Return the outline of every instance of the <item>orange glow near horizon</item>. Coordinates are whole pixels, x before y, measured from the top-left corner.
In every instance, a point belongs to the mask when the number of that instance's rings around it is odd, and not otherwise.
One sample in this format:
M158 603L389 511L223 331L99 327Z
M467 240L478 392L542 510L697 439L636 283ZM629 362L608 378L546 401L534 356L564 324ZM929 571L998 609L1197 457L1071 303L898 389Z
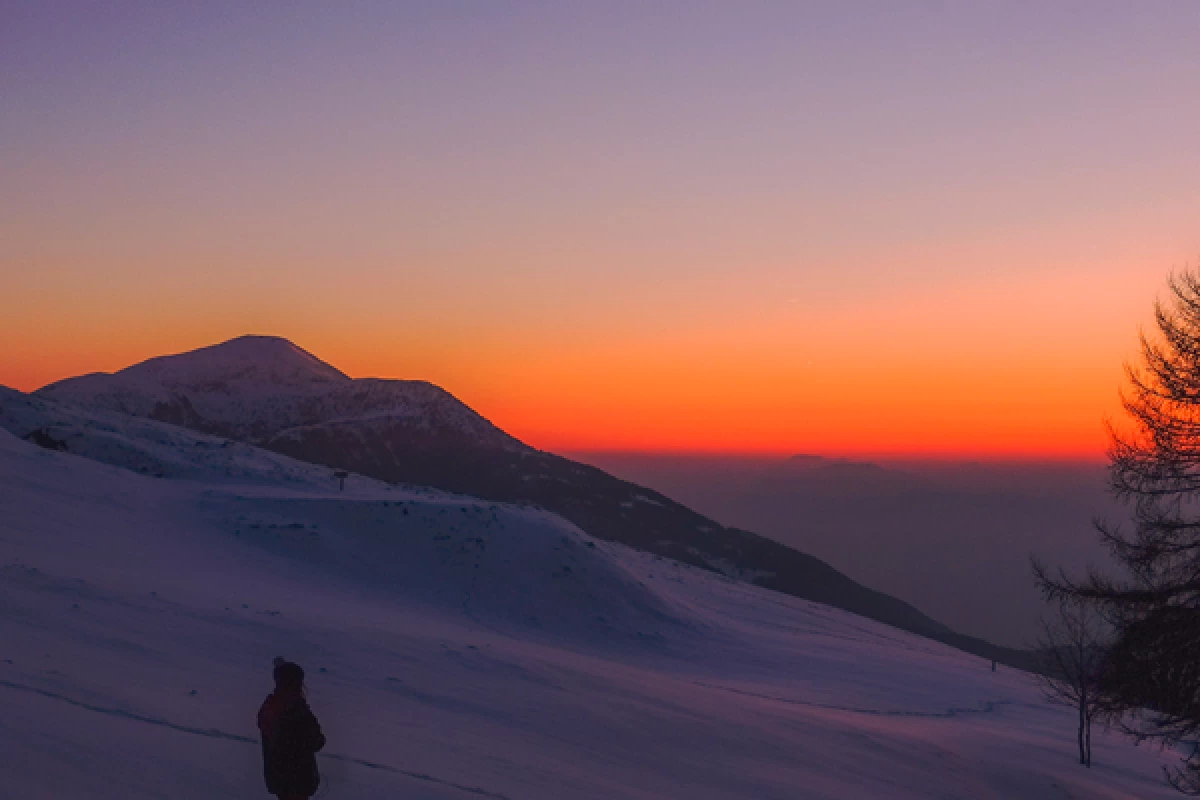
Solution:
M117 369L155 355L188 350L248 332L282 335L351 375L429 380L449 390L506 431L539 448L560 452L611 451L787 455L799 452L848 456L1007 459L1101 459L1106 445L1102 419L1119 415L1116 399L1123 360L1131 354L1138 324L1147 317L1162 271L1091 270L1023 281L1020 285L977 279L922 293L884 294L841 306L795 314L789 302L765 311L662 330L538 339L507 328L443 335L436 330L394 332L364 324L305 325L306 319L284 319L269 329L232 319L204 325L200 333L165 326L153 335L154 317L123 335L82 336L89 320L77 319L80 330L43 335L35 348L0 354L0 382L25 391L72 374Z

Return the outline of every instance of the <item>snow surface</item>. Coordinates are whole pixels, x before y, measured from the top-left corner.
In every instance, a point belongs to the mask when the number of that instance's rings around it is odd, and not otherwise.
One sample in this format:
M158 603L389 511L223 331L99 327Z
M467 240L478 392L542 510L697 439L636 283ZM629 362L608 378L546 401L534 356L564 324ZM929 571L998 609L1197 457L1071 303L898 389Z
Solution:
M284 654L308 668L310 700L329 738L320 797L382 798L1169 798L1160 769L1174 757L1097 732L1091 771L1075 764L1072 711L1046 703L1028 676L856 616L595 540L552 514L352 476L342 492L329 470L158 423L67 409L12 393L0 395L0 427L19 433L44 427L71 452L50 452L0 430L0 798L264 798L253 715L269 687L271 657Z

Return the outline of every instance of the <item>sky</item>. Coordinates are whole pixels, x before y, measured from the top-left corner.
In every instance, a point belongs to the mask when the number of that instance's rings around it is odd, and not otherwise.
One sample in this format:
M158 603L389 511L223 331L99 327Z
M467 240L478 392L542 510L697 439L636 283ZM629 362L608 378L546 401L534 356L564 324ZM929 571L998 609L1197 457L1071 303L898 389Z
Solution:
M467 3L0 3L0 384L22 389L253 333L282 335L352 375L426 379L441 385L510 432L543 449L1009 458L1102 458L1105 418L1117 415L1121 371L1168 273L1200 257L1200 47L1200 5L1191 2Z

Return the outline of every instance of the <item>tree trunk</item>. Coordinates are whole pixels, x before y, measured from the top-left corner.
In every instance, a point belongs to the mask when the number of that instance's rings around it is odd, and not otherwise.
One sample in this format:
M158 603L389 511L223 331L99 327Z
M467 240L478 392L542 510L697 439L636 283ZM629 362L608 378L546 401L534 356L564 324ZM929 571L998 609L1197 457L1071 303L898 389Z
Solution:
M1091 739L1091 729L1092 719L1090 711L1086 713L1085 732L1085 740L1086 762L1086 766L1090 768L1092 764Z
M1085 705L1082 697L1079 702L1079 719L1077 737L1077 741L1079 752L1079 756L1081 765L1088 766L1085 744L1085 720L1086 716Z
M1090 767L1090 726L1088 686L1088 676L1086 672L1086 657L1084 643L1081 639L1077 644L1077 664L1076 677L1078 681L1079 730L1078 734L1080 757L1080 763L1086 767Z

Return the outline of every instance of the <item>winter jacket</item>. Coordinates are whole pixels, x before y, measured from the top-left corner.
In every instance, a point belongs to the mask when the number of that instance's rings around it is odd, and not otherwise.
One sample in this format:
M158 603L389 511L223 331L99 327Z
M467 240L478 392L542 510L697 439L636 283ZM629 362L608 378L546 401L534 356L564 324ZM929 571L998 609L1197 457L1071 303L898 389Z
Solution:
M302 695L281 696L277 691L267 697L258 714L258 726L261 732L264 763L264 775L268 792L280 796L310 797L316 792L320 780L315 755L325 745L325 738L315 717Z

